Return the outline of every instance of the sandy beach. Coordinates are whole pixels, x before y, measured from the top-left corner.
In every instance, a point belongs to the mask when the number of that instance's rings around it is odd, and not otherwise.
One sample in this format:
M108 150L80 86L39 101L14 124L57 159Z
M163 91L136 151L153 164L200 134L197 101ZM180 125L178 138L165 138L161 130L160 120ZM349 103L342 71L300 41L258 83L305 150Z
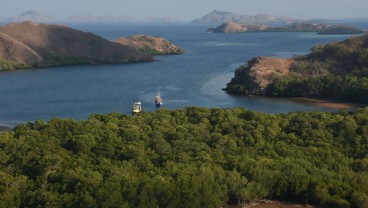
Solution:
M323 107L333 108L338 109L355 109L360 107L364 107L365 105L357 103L344 102L340 101L324 99L319 99L303 97L298 97L294 98L289 98L298 102L301 102L313 105L317 105Z

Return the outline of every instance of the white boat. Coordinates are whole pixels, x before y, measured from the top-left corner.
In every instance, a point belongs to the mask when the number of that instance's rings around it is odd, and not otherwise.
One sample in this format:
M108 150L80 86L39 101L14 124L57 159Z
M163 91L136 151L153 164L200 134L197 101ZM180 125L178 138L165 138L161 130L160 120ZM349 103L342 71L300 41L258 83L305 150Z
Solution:
M163 100L159 93L159 91L157 96L155 96L155 105L159 107L160 106L163 104Z
M141 102L137 101L133 104L132 111L132 113L133 115L141 112L142 108L142 106Z

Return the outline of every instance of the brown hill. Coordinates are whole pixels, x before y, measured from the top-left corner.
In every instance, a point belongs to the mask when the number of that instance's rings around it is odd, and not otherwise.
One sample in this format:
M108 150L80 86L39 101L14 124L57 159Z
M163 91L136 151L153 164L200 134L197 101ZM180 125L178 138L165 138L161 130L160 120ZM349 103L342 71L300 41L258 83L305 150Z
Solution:
M172 43L160 37L155 36L139 35L133 35L135 36L131 36L124 38L119 38L113 41L124 45L129 46L134 48L140 51L155 55L160 55L177 54L181 54L185 51L184 50L176 46Z
M8 61L17 64L21 63L30 65L34 67L45 67L62 65L83 64L108 63L125 63L130 62L153 61L152 56L138 51L132 48L106 40L94 34L73 29L62 25L36 24L29 22L24 22L17 24L13 23L4 26L0 26L0 41L5 44L0 44L0 59Z
M5 60L16 63L25 63L40 62L42 61L42 57L36 52L23 43L13 38L8 35L1 32L0 33L0 57Z

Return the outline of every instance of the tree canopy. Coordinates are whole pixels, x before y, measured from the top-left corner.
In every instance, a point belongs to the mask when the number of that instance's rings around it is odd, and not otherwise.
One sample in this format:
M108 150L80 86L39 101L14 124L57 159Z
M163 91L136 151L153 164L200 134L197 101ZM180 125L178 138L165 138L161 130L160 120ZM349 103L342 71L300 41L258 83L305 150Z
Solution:
M133 117L117 113L90 116L87 120L78 120L54 118L47 122L40 120L19 125L13 131L0 134L0 207L218 207L228 204L238 204L250 202L260 199L273 199L320 205L327 207L341 207L364 208L368 207L368 108L352 112L342 111L337 113L319 112L295 112L287 114L265 114L241 108L230 109L189 107L181 110L169 110L163 109L150 113L145 112Z

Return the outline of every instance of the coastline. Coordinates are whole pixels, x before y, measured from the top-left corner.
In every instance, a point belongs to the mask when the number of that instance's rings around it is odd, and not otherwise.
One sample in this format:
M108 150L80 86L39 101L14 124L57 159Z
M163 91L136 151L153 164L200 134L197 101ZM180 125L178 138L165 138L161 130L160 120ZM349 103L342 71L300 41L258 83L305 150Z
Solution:
M261 95L248 94L244 96L255 98L279 99L285 100L289 100L295 102L301 103L307 105L312 105L329 108L339 110L344 109L348 109L352 110L368 106L368 105L367 105L363 103L356 103L352 102L342 101L326 98L320 98L300 97L278 97L262 95Z
M289 99L296 101L297 102L302 102L308 104L331 108L338 109L355 109L360 107L364 107L365 105L360 103L356 103L340 101L335 100L331 99L321 99L317 98L299 97L294 97Z

